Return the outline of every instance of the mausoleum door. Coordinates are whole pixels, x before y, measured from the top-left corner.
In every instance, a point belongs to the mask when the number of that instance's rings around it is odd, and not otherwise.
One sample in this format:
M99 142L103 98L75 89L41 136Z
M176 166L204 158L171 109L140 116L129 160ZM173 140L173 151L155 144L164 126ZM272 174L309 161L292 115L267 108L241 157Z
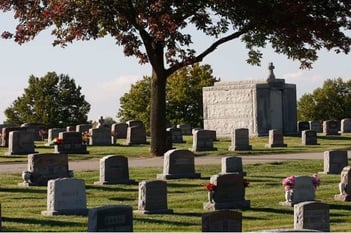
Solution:
M270 97L271 105L270 103L271 121L271 129L274 129L283 130L283 112L282 105L282 91L273 89L270 93L271 96Z

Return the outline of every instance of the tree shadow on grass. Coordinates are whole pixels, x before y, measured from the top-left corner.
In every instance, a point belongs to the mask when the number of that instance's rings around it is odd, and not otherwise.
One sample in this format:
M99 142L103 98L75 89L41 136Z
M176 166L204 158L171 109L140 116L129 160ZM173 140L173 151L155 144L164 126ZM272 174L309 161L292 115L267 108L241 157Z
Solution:
M167 183L167 187L174 188L186 188L199 187L199 184L195 184L181 183Z
M96 190L103 191L112 191L129 192L134 192L138 191L138 188L134 185L123 186L119 185L86 185L87 191L92 190L92 191Z
M66 221L62 222L63 221L50 220L44 219L28 218L10 217L2 217L2 221L5 222L11 222L23 224L31 224L44 225L55 227L59 227L63 224L66 226L74 227L83 225L80 223L70 222Z
M180 226L178 225L187 226L192 226L195 224L191 223L188 223L184 222L184 221L180 223L179 221L173 221L161 219L153 218L141 218L137 215L138 216L134 218L134 221L142 221L151 224L162 224L167 225ZM164 215L163 213L162 215ZM173 213L172 215L174 215Z
M115 201L133 201L137 200L137 198L129 197L115 197L111 198L108 198L108 200Z
M332 140L350 140L350 137L347 137L335 135L333 136L317 136L317 139Z
M20 188L14 188L2 187L1 186L0 193L2 192L19 193L23 194L24 193L29 193L33 194L34 193L40 193L44 194L45 193L46 195L47 191L46 189L33 189L29 187L22 188L18 187Z
M173 215L179 216L194 217L200 217L204 214L203 213L193 212L187 212L185 213L173 213Z
M280 214L291 214L293 217L294 211L294 209L293 208L289 209L280 209L276 208L262 207L251 207L250 210L256 212L262 212L267 213L267 212L271 213Z

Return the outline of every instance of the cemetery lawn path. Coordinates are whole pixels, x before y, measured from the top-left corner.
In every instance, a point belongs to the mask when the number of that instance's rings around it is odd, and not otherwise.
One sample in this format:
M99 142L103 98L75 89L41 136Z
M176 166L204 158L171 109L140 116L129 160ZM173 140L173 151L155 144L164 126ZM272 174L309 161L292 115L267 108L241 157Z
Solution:
M238 155L239 158L241 156L243 164L267 163L284 161L289 160L323 160L324 156L323 152L306 152L304 153L295 153L273 154L266 154L244 155ZM128 158L128 163L129 167L163 167L163 157L141 158L133 158ZM69 169L75 171L80 171L99 170L99 159L95 158L94 159L69 161ZM11 174L16 173L20 173L27 169L27 163L23 162L17 162L15 163L0 163L0 173L4 174L5 173ZM195 165L202 165L221 164L221 158L225 157L225 155L220 155L216 156L211 155L207 156L195 156ZM351 159L350 153L348 153L348 158Z

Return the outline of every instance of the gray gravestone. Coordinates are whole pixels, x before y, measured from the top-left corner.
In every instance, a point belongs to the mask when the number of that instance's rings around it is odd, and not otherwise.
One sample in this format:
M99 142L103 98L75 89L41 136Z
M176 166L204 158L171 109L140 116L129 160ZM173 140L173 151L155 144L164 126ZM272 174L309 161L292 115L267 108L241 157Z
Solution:
M331 151L325 151L324 154L324 171L322 171L326 174L340 174L343 168L347 166L348 164L348 153L345 149L345 151L339 150L335 150Z
M231 146L227 149L231 151L252 150L252 146L250 145L249 144L249 130L245 128L241 128L239 129L235 129L232 135L231 144Z
M76 126L66 126L66 132L76 132L75 129L76 131Z
M48 130L48 140L46 145L48 146L53 145L54 145L54 139L59 137L59 133L61 132L65 132L67 130L64 128L53 128Z
M83 144L82 135L80 132L60 132L59 134L59 138L62 139L62 143L55 145L55 153L74 154L86 154L90 153L87 150L87 145Z
M230 210L219 210L208 213L202 215L202 232L242 232L242 213L238 211Z
M221 160L221 172L222 174L233 173L238 173L244 175L242 176L246 176L246 172L243 171L242 160L242 158L241 157L237 157L230 156L226 157L223 157Z
M212 196L213 200L209 196L209 202L203 204L204 209L210 210L231 209L241 209L250 207L250 201L245 199L245 181L242 174L237 174L231 173L233 174L220 174L211 176L210 183L214 184L217 187Z
M89 141L89 145L94 146L107 146L112 145L111 131L110 128L104 127L100 127L98 128L93 128L89 129L89 135L90 133Z
M308 201L315 201L315 187L311 176L296 176L295 179L295 184L292 190L292 194L291 201L280 202L281 205L293 206L298 203Z
M9 138L8 151L5 155L26 155L31 153L35 153L33 133L30 132L26 130L22 130L18 131L13 131L9 132Z
M112 124L111 128L111 132L113 136L117 139L123 139L127 138L127 134L128 124L124 123L114 123L116 124Z
M22 177L24 182L19 185L32 186L46 186L49 180L53 179L62 178L69 178L73 177L73 172L68 169L68 154L46 153L38 153L36 154L32 154L28 155L28 161L27 170L22 172Z
M115 155L104 156L100 161L100 179L97 183L96 181L95 184L105 185L106 184L134 184L135 182L136 181L132 180L129 179L129 175L128 158L123 156Z
M335 200L344 201L351 201L351 167L349 166L345 166L347 167L344 167L341 173L341 180L339 184L339 194L335 195L334 198Z
M192 128L190 124L179 124L178 123L177 128L181 129L183 135L192 135Z
M171 133L172 143L185 143L185 141L183 139L183 134L181 129L177 128L167 128L166 130L170 132Z
M213 131L211 130L195 130L193 134L193 144L191 150L195 152L200 151L213 151L218 149L213 146L214 136Z
M163 174L159 174L157 175L157 179L169 179L190 178L200 178L201 174L195 172L194 155L194 153L188 150L178 149L168 150L164 155L164 156Z
M17 127L13 126L15 127L6 127L2 128L1 139L1 146L6 147L8 147L9 141L9 133L12 131L20 131L25 130L26 132L27 128L23 127Z
M128 127L127 130L127 136L125 144L127 145L138 144L147 144L146 137L146 130L144 125L142 121L136 120L132 120L127 122Z
M351 119L349 118L345 118L341 120L341 133L351 133Z
M318 231L329 232L330 230L329 205L325 203L318 202L312 201L302 202L298 204L294 205L294 230L300 230L309 229Z
M137 213L150 214L169 214L173 213L173 209L168 209L167 192L167 185L166 181L160 180L151 180L147 181L143 181L139 183L138 207Z
M287 147L287 144L284 144L284 138L281 130L271 129L273 130L269 130L269 143L264 146L268 148L279 147Z
M90 124L78 124L80 125L76 125L76 127L75 131L78 132L82 133L87 132L92 128L92 125Z
M322 132L322 130L320 122L316 121L309 121L310 126L310 130L316 131L318 133Z
M1 133L0 138L0 146L4 146L2 144L2 133L4 128L14 127L18 127L16 125L4 124L0 124L0 135Z
M33 133L33 140L36 141L43 141L43 137L42 133L47 131L47 129L45 125L38 123L24 123L20 126L26 128L29 132Z
M317 135L316 131L310 130L303 130L301 136L302 144L305 145L319 145L317 141Z
M297 124L297 131L300 136L302 133L302 131L306 130L310 130L310 126L309 122L303 121L298 121Z
M340 135L339 130L338 121L334 120L326 120L328 121L323 121L323 132L325 136L334 135Z
M105 206L97 208L91 209L89 210L88 221L88 232L133 232L133 211L131 206L119 205L113 206Z
M88 213L86 198L86 191L85 184L84 180L80 179L70 178L65 178L61 179L49 180L47 190L47 211L42 211L42 215L50 216L57 215L87 215Z

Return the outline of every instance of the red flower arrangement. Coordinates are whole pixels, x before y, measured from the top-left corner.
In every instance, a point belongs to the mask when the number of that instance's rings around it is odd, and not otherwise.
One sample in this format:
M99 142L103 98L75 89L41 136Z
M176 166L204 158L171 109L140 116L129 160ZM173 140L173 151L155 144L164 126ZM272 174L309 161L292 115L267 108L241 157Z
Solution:
M63 139L61 138L55 138L54 137L53 142L55 145L62 144L63 143Z
M217 188L218 187L214 184L212 183L208 183L203 186L209 191L215 191ZM244 179L243 181L244 187L248 187L250 183L248 180Z
M215 191L217 187L216 185L211 183L208 183L203 186L209 191Z

